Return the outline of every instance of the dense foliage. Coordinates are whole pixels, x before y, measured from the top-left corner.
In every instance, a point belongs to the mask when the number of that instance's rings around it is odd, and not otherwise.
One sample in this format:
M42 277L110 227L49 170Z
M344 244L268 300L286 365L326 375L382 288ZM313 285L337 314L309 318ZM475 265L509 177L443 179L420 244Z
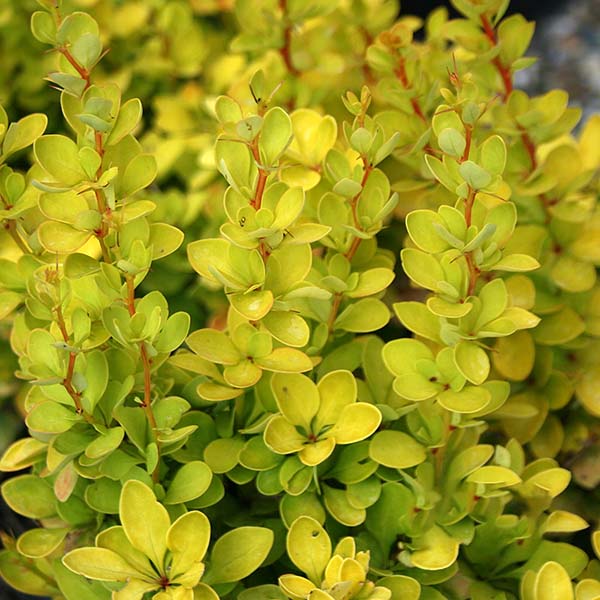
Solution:
M0 470L14 474L2 486L2 497L15 512L38 522L16 540L4 533L0 575L15 589L59 600L360 599L427 600L600 599L600 538L593 498L597 436L600 412L599 313L600 212L597 208L600 118L594 117L572 136L580 115L560 89L532 99L513 87L513 74L534 61L524 56L535 28L520 15L505 16L508 0L452 0L460 19L436 9L426 21L402 15L394 0L83 1L38 0L38 8L13 0L4 12L0 153L0 324L11 344L2 349L2 371L17 370L17 400L30 436L12 443L0 460Z

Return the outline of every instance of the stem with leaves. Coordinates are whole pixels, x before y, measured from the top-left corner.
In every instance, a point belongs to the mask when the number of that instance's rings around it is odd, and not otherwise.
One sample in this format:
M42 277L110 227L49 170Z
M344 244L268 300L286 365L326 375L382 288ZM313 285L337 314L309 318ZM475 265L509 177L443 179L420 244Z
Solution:
M143 368L144 388L144 393L141 405L144 410L150 429L158 450L160 459L160 444L158 440L156 419L153 410L151 400L152 387L151 372L151 361L144 340L140 344L140 356ZM136 314L135 303L135 290L134 277L130 275L126 275L127 299L126 303L129 314L132 318ZM159 466L160 460L158 460L152 474L153 481L159 482Z

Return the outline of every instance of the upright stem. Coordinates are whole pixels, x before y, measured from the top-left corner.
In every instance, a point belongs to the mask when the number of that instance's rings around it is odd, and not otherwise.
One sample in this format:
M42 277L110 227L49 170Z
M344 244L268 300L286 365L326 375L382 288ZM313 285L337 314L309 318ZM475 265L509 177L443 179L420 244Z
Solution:
M106 203L103 191L99 189L95 189L94 191L98 209L102 218L100 228L96 233L101 249L104 262L110 263L112 260L107 245L106 247L105 239L108 234L108 225L105 217L110 214L110 210ZM95 147L96 151L102 160L104 154L103 140L101 132L95 131ZM96 173L96 179L99 180L103 173L102 164L101 163Z
M72 399L76 409L77 414L83 415L88 423L93 423L93 418L85 412L81 403L81 395L73 386L72 381L74 374L75 364L77 355L72 350L69 354L67 372L62 384L65 389ZM69 337L59 297L58 303L55 309L57 323L65 344L69 344Z
M492 61L492 62L501 76L504 86L504 99L505 101L513 90L512 74L509 66L504 65L497 55ZM481 15L481 20L484 30L486 36L492 45L493 46L497 46L497 39L495 31L486 15Z
M357 203L365 187L369 177L374 167L368 163L365 157L363 157L364 171L361 183L361 191L354 196L351 201L351 207L354 225L356 229L361 229L357 211ZM333 333L333 326L338 314L343 295L342 293L335 293L327 324L329 333ZM353 259L363 239L359 237L354 237L350 246L344 255L350 262Z
M77 72L81 78L85 81L85 85L84 90L88 89L91 85L90 76L90 72L81 65L78 62L73 56L67 48L61 47L59 51L67 60L73 67Z
M469 280L467 296L470 296L474 294L478 279L481 272L475 263L472 252L467 252L465 255L465 259L467 264L469 275ZM476 193L470 186L468 196L465 201L465 219L467 228L471 226L472 220L472 210L476 194Z
M465 149L462 156L460 157L459 162L462 163L468 160L470 152L472 141L473 128L471 125L465 124L465 138L466 142Z
M140 356L143 368L144 384L144 390L143 399L141 405L143 408L158 450L160 458L160 445L157 438L157 422L152 408L151 399L152 384L151 377L151 362L144 342L140 342ZM127 294L127 308L130 316L136 315L135 304L135 293L134 278L129 275L126 276ZM159 482L159 461L152 474L153 482Z
M401 55L398 60L398 63L395 72L396 75L400 81L405 90L409 90L413 88L407 77L405 60L404 56ZM418 100L416 97L412 97L410 101L414 112L419 118L425 122L428 122Z
M505 65L500 61L499 57L495 57L492 62L501 76L504 86L503 101L506 102L513 89L512 74L510 68ZM535 154L535 144L526 130L521 126L519 126L522 142L528 154L531 164L531 172L535 171L537 167L537 160ZM496 33L486 15L481 15L481 21L487 38L493 46L497 46L497 38Z
M264 193L268 176L268 172L260 166L260 155L258 141L260 136L257 136L253 141L250 147L253 157L257 165L259 171L257 184L254 196L250 205L258 211L261 207ZM259 245L259 250L264 262L267 260L270 254L269 250L262 239Z
M292 60L291 51L292 29L292 25L286 22L283 33L284 35L284 45L279 50L281 56L288 71L292 76L297 77L301 72L295 67ZM279 7L282 13L283 20L287 22L287 0L279 0Z

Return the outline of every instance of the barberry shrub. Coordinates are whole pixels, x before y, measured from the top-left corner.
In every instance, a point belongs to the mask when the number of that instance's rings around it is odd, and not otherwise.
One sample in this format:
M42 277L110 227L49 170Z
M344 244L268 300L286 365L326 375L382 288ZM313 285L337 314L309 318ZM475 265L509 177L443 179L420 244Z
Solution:
M452 0L460 19L439 8L425 20L398 15L398 3L390 0L268 0L144 2L38 0L38 10L28 13L33 38L23 35L21 3L13 1L7 13L16 23L6 43L24 47L8 66L15 71L45 44L48 86L18 78L0 115L0 318L17 362L18 404L30 434L5 449L0 469L12 474L1 487L4 500L15 512L36 522L17 539L3 533L0 574L15 589L58 600L361 599L384 600L593 600L600 596L600 537L591 491L597 483L592 456L600 414L599 317L600 213L598 206L600 117L592 117L573 135L581 114L560 89L533 98L513 87L514 74L535 62L525 55L535 27L519 15L507 16L508 0ZM47 112L8 117L31 103Z

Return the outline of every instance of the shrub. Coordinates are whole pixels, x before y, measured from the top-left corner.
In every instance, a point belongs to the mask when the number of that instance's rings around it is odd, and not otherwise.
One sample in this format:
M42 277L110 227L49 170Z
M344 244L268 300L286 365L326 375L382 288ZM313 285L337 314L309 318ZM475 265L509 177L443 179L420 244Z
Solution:
M34 38L51 48L47 78L59 91L64 126L56 117L56 96L25 78L10 91L12 108L36 104L49 114L36 113L11 120L0 111L0 216L4 225L0 278L0 318L11 327L10 348L18 359L19 397L30 436L12 443L0 460L2 472L25 471L2 484L2 496L15 512L38 522L16 540L4 534L0 573L18 591L68 600L349 599L600 599L600 563L579 546L600 554L600 534L571 539L598 516L570 483L572 466L583 488L596 485L581 459L595 441L600 412L596 265L600 264L600 214L597 210L600 120L595 116L573 137L580 114L560 89L532 99L513 87L513 74L534 62L525 55L534 27L500 0L453 0L459 19L438 8L426 21L398 15L395 1L245 0L235 2L97 2L88 12L72 11L55 0L41 0L30 21ZM16 25L6 43L23 46L24 64L35 48ZM394 283L396 252L402 247L399 283ZM390 306L409 336L390 321ZM144 119L138 94L153 111ZM14 24L24 16L14 2Z

